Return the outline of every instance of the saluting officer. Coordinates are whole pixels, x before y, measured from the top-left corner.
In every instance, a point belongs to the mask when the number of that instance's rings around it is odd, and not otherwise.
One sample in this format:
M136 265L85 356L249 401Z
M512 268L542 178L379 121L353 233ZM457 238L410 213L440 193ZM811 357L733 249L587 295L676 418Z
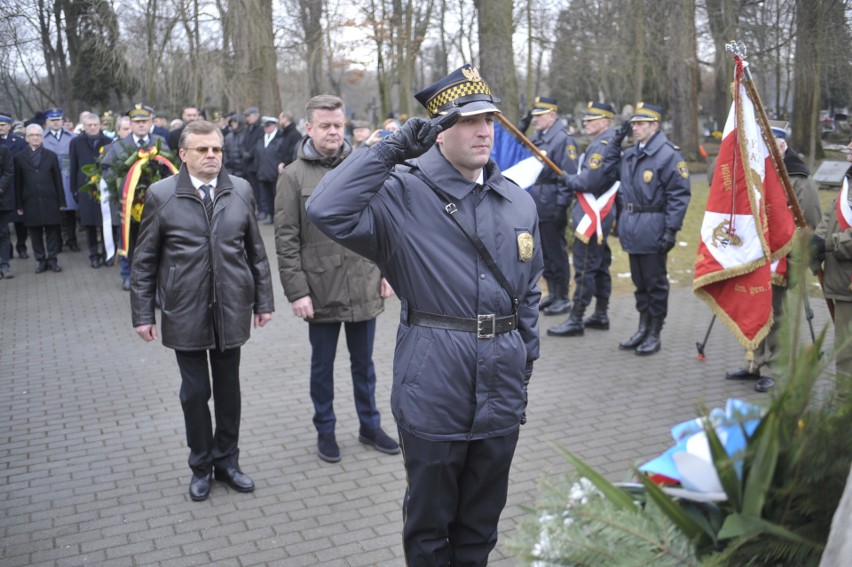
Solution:
M640 315L638 330L632 337L618 344L621 350L635 350L636 355L648 355L658 352L661 347L660 333L667 314L669 287L666 262L668 252L673 248L690 200L690 185L688 168L678 147L669 141L660 128L663 110L660 106L639 102L636 112L630 120L633 137L636 143L625 151L622 157L619 170L621 185L617 195L621 203L618 230L621 246L628 253L637 311Z
M575 275L575 288L570 317L561 325L548 329L547 334L554 336L583 336L585 327L604 330L609 330L608 305L612 285L609 269L612 258L611 251L606 240L612 228L616 213L614 204L617 194L617 159L605 160L607 146L613 143L615 129L610 128L615 112L612 106L603 102L589 102L583 120L583 128L592 140L580 160L580 174L566 174L563 179L566 190L575 194L577 198L573 206L572 217L575 234L572 250ZM597 299L594 314L584 321L583 316L593 297Z
M504 177L491 158L497 100L475 68L467 64L414 96L435 120L409 119L399 131L368 149L359 150L325 176L307 202L307 214L316 226L335 240L374 261L400 298L401 314L394 365L391 405L399 429L407 481L403 510L403 545L408 566L485 565L497 539L497 521L506 502L509 471L524 414L526 385L539 352L537 283L543 271L536 207L529 195ZM419 160L403 172L393 166L419 156Z
M534 184L529 190L537 206L544 264L544 274L549 294L540 303L540 308L547 316L567 313L572 305L569 299L570 267L567 251L566 230L571 193L560 191L561 179L552 169L545 167ZM557 117L558 106L556 98L535 97L531 120L536 132L531 141L566 174L576 174L578 155L576 142L567 132Z

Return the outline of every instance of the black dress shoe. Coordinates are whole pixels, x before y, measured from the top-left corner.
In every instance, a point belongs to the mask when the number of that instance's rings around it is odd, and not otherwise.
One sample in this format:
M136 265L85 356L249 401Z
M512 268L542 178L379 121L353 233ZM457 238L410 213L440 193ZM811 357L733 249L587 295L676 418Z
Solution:
M761 376L759 370L755 372L751 372L746 368L741 368L736 370L727 372L726 375L726 379L731 380L760 380Z
M240 492L252 492L255 488L254 482L237 468L230 467L226 469L215 469L214 475L215 479L224 482L234 489Z
M109 267L110 267L114 266L115 262L115 261L114 257L111 258L103 262L104 266Z
M775 381L771 377L765 376L759 379L755 385L754 388L757 392L766 393L775 386Z
M559 315L567 313L571 310L573 303L566 298L557 298L548 306L541 311L547 316Z
M122 289L125 291L129 291L131 288L131 283L129 278L124 278L122 284Z
M26 250L18 252L18 255L20 259L28 259L29 257L29 256Z
M209 495L212 481L212 475L209 473L205 475L193 475L190 485L189 491L191 499L194 501L201 501L206 500Z
M95 269L100 268L102 264L101 261L100 257L92 257L94 258L90 258L90 264L91 268Z
M78 252L81 250L76 242L70 242L68 245L69 250L72 252Z
M45 261L38 261L35 271L35 273L42 273L46 271L47 269L47 265Z
M321 460L331 463L335 463L341 461L341 454L334 434L318 434L317 453Z
M62 268L55 262L53 262L48 264L48 266L52 271L57 273L62 271Z

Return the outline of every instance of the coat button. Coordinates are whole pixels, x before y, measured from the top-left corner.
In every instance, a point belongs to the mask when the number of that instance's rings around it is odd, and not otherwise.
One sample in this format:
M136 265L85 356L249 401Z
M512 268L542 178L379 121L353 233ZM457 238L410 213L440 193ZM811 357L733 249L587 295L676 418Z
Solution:
M479 276L481 280L484 280L485 278L485 274L480 274L480 276Z

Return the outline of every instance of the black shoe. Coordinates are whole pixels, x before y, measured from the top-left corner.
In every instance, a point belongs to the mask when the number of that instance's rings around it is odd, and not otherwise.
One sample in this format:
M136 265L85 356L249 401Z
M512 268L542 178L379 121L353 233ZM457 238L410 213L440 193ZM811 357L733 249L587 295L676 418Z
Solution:
M76 242L68 242L68 247L71 252L78 252L81 250Z
M255 487L254 483L250 478L237 468L231 467L224 470L220 469L215 469L214 474L215 479L224 482L234 489L240 492L250 492L254 491Z
M92 257L94 258L90 258L90 264L91 268L96 269L100 268L102 264L101 259L100 257Z
M29 256L26 250L22 250L24 251L19 251L18 256L21 259L27 259L30 257Z
M129 278L124 278L122 284L122 290L127 291L131 290L131 283Z
M256 214L256 220L258 221L262 221L267 218L265 217L267 216L266 213L260 212Z
M760 380L761 377L759 369L754 372L750 372L747 368L741 368L736 370L727 372L725 377L729 380Z
M397 442L389 436L380 428L373 431L360 430L358 440L362 443L371 446L380 452L393 455L400 453L400 448Z
M42 260L43 261L38 261L35 271L35 273L42 273L46 271L47 269L47 264L46 262Z
M610 324L606 311L595 311L592 315L583 321L585 327L590 329L609 330Z
M555 295L551 293L544 298L540 301L539 306L540 311L542 311L553 303L555 299Z
M211 473L199 476L200 475L193 475L189 489L190 496L193 501L201 501L206 500L210 492L212 477Z
M12 279L14 278L14 274L11 269L10 266L0 266L0 279Z
M547 330L547 335L552 336L562 336L566 337L575 336L582 336L584 333L584 323L582 317L582 312L572 312L571 316L564 322L560 325L551 328Z
M757 382L754 387L755 391L763 393L767 392L775 386L775 381L771 377L765 376L760 378Z
M340 451L336 441L334 434L325 435L321 434L318 435L317 452L319 457L326 462L333 463L339 462L341 459Z
M52 271L57 273L62 271L62 268L58 265L59 264L55 261L48 263L48 266Z
M573 303L565 297L554 299L554 302L548 306L544 308L543 312L545 316L559 315L567 313L571 310Z
M647 313L640 313L640 317L639 326L636 332L628 339L619 343L619 350L634 350L642 343L648 334L650 317Z
M649 324L649 330L647 335L643 341L636 347L635 354L639 356L645 356L653 354L661 350L661 340L660 336L663 320L659 318L652 318Z
M107 260L104 260L103 265L107 267L110 267L114 266L115 262L115 261L114 257L111 258Z

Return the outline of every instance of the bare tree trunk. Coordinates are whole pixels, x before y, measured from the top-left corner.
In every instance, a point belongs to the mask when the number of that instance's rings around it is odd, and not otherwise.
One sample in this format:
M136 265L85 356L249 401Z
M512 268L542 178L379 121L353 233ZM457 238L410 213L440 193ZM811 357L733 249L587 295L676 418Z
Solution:
M820 68L822 57L820 48L823 43L823 19L826 0L796 0L796 36L795 73L794 77L795 85L792 131L792 146L807 154L809 167L813 168L814 158L820 159L824 156L820 141L819 114L821 77Z
M233 41L235 56L234 79L237 95L236 103L244 109L249 106L257 106L265 113L277 113L281 110L280 96L277 81L277 61L273 39L272 0L229 0L229 11L232 15L230 21L233 25ZM320 35L319 40L321 46L322 40Z
M519 96L512 40L513 32L513 0L474 0L479 18L479 34L480 70L496 97L501 99L501 110L509 121L516 123L519 117Z
M416 63L419 57L421 47L430 23L434 5L434 0L423 1L407 0L404 4L398 0L394 0L394 10L402 10L394 20L399 24L396 35L398 60L399 95L398 110L400 116L411 116L415 83L415 77Z
M716 122L717 129L721 130L724 126L732 99L730 88L730 84L733 80L733 65L730 58L725 51L725 43L737 39L737 14L741 7L742 0L706 0L708 16L708 23L715 47L714 61L715 75L712 115Z
M667 75L674 79L669 82L669 97L670 113L673 123L672 138L681 148L686 160L698 160L697 87L698 80L697 47L695 23L695 0L682 0L668 5L669 18L668 23L670 30L668 48L671 53L678 55L667 57Z
M323 0L300 0L299 4L300 12L300 19L304 33L307 48L306 59L308 72L309 94L312 97L323 93L323 73L322 69L324 56L323 32L321 22L323 7Z

